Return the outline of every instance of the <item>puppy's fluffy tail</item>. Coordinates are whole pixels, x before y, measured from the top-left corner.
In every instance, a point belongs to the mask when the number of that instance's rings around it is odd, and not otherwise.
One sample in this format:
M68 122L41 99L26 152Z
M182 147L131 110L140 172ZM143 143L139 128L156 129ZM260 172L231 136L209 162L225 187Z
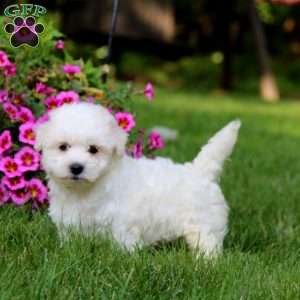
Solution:
M193 165L197 168L197 172L200 172L200 174L210 180L214 181L218 180L222 170L224 162L230 155L232 152L237 139L238 133L241 123L239 120L236 120L231 122L226 126L214 135L202 149L193 162Z

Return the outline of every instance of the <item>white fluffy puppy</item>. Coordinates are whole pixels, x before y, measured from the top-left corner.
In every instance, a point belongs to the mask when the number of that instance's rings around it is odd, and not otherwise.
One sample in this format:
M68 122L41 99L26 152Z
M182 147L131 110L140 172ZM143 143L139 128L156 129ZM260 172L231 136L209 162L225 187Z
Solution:
M113 116L102 106L85 103L65 105L51 112L49 121L38 126L36 130L37 139L36 148L42 151L42 164L47 173L50 191L50 203L49 214L63 236L66 232L66 228L73 226L87 234L92 231L101 232L109 232L117 242L129 250L163 240L172 240L183 236L191 248L204 255L214 255L221 251L224 237L227 231L228 207L218 183L218 179L223 167L223 163L232 152L240 125L240 121L233 121L214 136L191 163L177 164L166 158L147 159L143 158L137 160L127 156L125 150L127 135L117 124Z

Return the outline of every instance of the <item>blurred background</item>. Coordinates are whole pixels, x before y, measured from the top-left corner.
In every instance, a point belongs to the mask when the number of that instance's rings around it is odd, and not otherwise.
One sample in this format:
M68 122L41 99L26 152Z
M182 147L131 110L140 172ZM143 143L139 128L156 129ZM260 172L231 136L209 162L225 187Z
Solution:
M149 81L163 87L207 91L222 93L246 93L260 96L263 101L275 102L284 99L300 99L300 5L293 5L298 0L276 0L272 1L260 0L255 1L229 0L223 1L207 0L119 0L119 5L116 31L113 42L112 57L116 75L120 80ZM40 1L26 1L45 6L48 10L48 16L58 24L61 31L74 41L73 51L77 55L97 61L103 58L103 46L107 45L108 33L111 27L113 0L62 0ZM17 2L2 0L0 5L2 11L8 5Z

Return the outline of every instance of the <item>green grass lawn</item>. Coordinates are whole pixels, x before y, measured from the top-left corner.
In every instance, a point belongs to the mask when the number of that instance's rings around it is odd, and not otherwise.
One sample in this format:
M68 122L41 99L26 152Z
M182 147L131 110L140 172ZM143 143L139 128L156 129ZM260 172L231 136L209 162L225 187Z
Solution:
M23 208L1 207L0 216L0 300L27 299L172 299L299 299L300 289L300 103L287 101L274 105L267 105L254 98L234 97L186 92L169 92L160 90L154 103L137 100L138 121L146 126L165 125L179 130L180 138L160 153L180 162L192 159L211 135L232 119L240 118L243 124L237 146L223 173L221 184L231 209L229 233L225 241L224 255L212 263L194 259L184 242L180 241L154 248L150 247L130 255L120 250L110 242L100 238L88 239L76 236L61 247L54 226L46 214L39 213L32 215Z

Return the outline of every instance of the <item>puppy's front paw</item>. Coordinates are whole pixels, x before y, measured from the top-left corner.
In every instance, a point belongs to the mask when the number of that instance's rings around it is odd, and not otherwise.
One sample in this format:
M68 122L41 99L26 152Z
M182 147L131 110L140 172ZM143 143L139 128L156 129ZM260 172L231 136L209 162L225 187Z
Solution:
M191 250L195 252L197 260L198 259L202 257L206 259L215 259L222 254L222 248L223 239L218 238L216 235L211 234L207 234L196 232L192 232L185 234L185 238Z
M61 249L65 243L69 240L69 233L68 229L64 226L60 225L62 226L58 226L59 245Z

